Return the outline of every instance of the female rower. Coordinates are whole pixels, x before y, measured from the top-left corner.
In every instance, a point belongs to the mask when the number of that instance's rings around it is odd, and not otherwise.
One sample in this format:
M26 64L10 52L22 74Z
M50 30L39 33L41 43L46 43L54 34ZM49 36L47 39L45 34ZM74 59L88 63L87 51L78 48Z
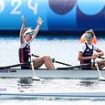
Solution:
M89 64L86 66L82 66L82 69L95 69L96 68L95 65L91 65L94 63L91 62L92 60L95 61L97 57L98 58L102 58L100 57L104 55L104 54L102 50L98 48L95 44L92 43L92 41L95 35L93 31L94 30L89 30L84 33L85 35L86 41L80 45L80 47L78 55L78 60L79 60L81 64ZM98 65L101 70L104 66L105 68L105 61L102 61L98 62ZM94 52L95 50L95 54Z
M30 28L25 28L25 20L23 16L22 18L22 24L20 32L20 44L19 53L19 57L20 63L23 63L30 62L31 55L32 55L30 52L30 44L32 41L37 35L40 28L43 23L42 17L41 19L40 16L37 20L37 25L35 29L33 30ZM33 61L33 64L34 68L38 68L42 66L44 63L45 65L47 68L48 69L55 69L55 68L50 57L48 56L44 56L42 57L35 58L31 61ZM28 69L32 66L31 65L27 66L26 65L22 65L21 68L24 69Z

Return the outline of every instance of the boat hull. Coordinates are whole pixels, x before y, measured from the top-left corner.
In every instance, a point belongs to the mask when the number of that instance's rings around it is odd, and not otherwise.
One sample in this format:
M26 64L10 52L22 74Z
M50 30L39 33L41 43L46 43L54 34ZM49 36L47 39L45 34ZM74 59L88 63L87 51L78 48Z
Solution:
M1 70L0 71L0 77L5 77L10 78L14 77L12 78L28 77L32 77L36 76L40 78L76 78L74 79L78 78L76 79L81 78L81 79L84 78L82 79L86 78L84 79L89 78L94 78L94 79L99 77L98 71L96 70L82 70L78 69L74 70L37 70L31 71L33 70L29 70L25 69L27 70L11 69L3 69ZM105 71L103 70L102 69L101 73L105 78Z
M8 96L21 97L86 97L84 98L89 97L95 98L95 97L99 98L100 97L104 97L105 99L105 92L76 92L62 93L22 93L16 92L18 93L0 93L0 96Z

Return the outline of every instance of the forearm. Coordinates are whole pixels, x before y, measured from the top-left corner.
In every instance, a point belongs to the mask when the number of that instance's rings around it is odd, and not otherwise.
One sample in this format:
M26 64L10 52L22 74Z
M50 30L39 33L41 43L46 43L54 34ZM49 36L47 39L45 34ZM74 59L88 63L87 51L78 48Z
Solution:
M25 27L25 23L23 22L20 30L20 34L21 36L24 32Z
M25 27L25 23L22 23L22 25L20 31L20 43L23 43L24 41L24 40L23 36Z
M23 43L24 41L24 37L23 39L24 35L23 37L25 29L25 19L23 15L21 17L22 25L20 31L20 43Z
M91 60L92 58L92 56L87 56L89 57L80 57L77 59L81 61L84 60Z
M40 29L40 25L37 25L37 26L34 31L33 34L32 38L33 37L34 39L37 35Z
M43 23L43 21L41 17L38 17L37 22L37 26L34 31L32 38L32 39L37 36L38 33L40 28Z

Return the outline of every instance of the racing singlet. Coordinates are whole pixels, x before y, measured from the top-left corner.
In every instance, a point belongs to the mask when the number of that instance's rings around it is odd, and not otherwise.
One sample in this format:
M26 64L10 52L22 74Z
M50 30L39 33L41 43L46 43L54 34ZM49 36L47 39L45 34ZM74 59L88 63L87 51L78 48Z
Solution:
M30 49L30 44L26 42L24 43L23 43L21 47L19 49L19 59L20 63L28 63L30 60L30 55L29 57ZM22 64L21 69L29 69L29 67L24 65L23 66Z
M86 47L86 48L82 55L84 57L92 56L93 52L93 48L94 46L92 44L92 49L89 48L87 44L88 43L85 43ZM91 69L91 63L91 59L87 59L89 60L84 60L80 63L83 64L90 63L90 65L86 66L83 66L82 69Z

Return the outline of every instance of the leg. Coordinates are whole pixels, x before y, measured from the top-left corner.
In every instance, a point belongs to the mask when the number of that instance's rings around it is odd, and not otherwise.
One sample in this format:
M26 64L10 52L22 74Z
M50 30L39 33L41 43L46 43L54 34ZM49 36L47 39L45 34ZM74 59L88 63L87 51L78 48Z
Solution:
M47 68L48 69L55 69L55 68L53 64L51 59L49 58L51 57L45 56L38 58L32 61L34 61L33 64L34 62L34 67L37 68L41 67L44 63L45 65Z
M100 69L103 69L105 66L105 61L100 61L98 64Z

